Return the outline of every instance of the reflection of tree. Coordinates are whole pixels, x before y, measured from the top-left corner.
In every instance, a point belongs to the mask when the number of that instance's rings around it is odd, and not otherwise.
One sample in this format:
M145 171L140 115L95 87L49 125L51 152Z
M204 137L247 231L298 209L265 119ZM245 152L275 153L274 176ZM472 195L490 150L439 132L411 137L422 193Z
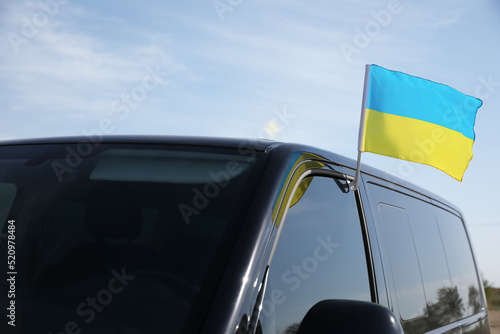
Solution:
M438 290L438 299L436 303L428 304L427 309L428 317L430 328L427 329L436 328L448 324L461 318L465 310L462 299L459 294L457 286L453 287L444 287Z
M468 290L468 305L465 305L462 296L460 296L458 287L444 287L438 290L437 302L433 303L429 303L427 306L427 318L416 319L408 323L407 326L415 327L416 324L425 320L425 330L428 331L452 323L472 314L479 313L482 309L480 293L476 286L470 286Z
M471 308L474 314L481 312L482 308L479 290L475 286L471 285L469 288L468 292L469 296L469 300L468 305L469 303L469 308Z
M455 287L449 288L443 288L438 291L438 300L442 303L446 304L449 309L453 310L454 315L460 320L463 316L465 309L463 302L463 300L460 295L458 291L458 287Z
M481 297L479 289L472 284L468 289L468 305L465 305L463 299L459 293L458 287L444 287L438 290L437 302L427 304L427 312L428 316L425 318L419 318L406 322L404 329L411 333L422 333L426 331L432 330L462 319L467 316L478 313L482 311ZM281 334L296 334L300 326L300 323L294 323L286 328Z
M300 326L300 323L294 323L286 328L281 334L293 334L297 333L298 330Z

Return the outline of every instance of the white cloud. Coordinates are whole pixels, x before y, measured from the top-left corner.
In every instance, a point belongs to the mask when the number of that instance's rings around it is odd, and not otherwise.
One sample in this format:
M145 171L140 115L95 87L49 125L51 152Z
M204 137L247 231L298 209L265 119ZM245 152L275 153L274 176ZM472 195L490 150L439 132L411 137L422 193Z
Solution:
M145 40L139 45L131 45L114 43L111 48L107 41L86 31L75 31L72 24L68 20L68 16L75 20L85 20L90 12L71 7L72 3L66 4L67 8L60 8L58 13L51 17L47 14L48 22L36 28L35 24L37 15L42 17L43 10L38 4L28 3L21 5L11 2L1 16L2 23L1 34L5 36L17 34L24 42L13 46L12 41L7 38L3 39L0 46L5 51L0 55L1 91L0 96L8 108L28 117L46 121L54 124L77 119L92 119L110 114L110 104L123 94L129 94L133 87L141 84L148 73L147 68L173 72L188 72L185 66L176 61L171 54L151 40ZM34 25L38 33L28 34L30 24ZM171 79L164 77L161 84L168 85ZM194 75L188 74L187 80L195 79ZM32 22L26 24L26 18Z

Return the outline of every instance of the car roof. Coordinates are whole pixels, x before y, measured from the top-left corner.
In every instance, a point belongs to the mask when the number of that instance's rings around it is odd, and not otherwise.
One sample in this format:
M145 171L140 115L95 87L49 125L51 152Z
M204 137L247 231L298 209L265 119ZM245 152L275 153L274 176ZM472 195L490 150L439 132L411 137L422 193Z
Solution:
M44 144L58 144L83 143L87 142L94 143L109 143L162 144L190 145L195 146L201 146L224 147L253 149L259 151L265 151L270 147L275 145L279 142L264 139L242 138L209 137L193 136L179 136L157 135L93 135L91 136L71 136L49 137L18 139L10 139L0 141L0 146L11 145Z
M270 153L273 151L304 152L312 153L320 156L327 160L331 161L337 165L345 167L352 170L356 169L356 161L341 155L325 150L316 147L300 144L280 142L267 139L190 136L148 135L95 135L91 136L77 136L49 137L18 139L0 140L0 146L47 144L71 144L86 143L149 144L161 144L187 146L214 147L256 151ZM412 183L391 174L362 163L361 169L363 174L372 176L394 185L402 187L434 200L451 208L460 213L458 208L444 199Z

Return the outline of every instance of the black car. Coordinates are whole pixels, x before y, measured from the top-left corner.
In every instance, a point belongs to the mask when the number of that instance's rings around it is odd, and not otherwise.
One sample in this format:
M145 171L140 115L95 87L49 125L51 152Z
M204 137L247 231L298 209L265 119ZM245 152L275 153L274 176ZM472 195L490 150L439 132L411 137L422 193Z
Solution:
M1 333L104 333L108 334L175 333L484 333L490 333L484 292L462 215L455 206L405 181L363 165L359 189L351 190L356 161L312 147L261 140L173 137L110 136L93 138L79 137L4 141L0 143L0 235L1 283L0 308L5 311L0 327Z

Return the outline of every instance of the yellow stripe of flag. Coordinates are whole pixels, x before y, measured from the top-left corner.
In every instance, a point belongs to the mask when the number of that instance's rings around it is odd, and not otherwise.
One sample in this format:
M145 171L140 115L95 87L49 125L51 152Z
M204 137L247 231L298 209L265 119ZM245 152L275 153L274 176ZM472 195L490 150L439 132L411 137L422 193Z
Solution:
M366 109L366 126L364 132L364 142L362 146L362 151L375 153L409 161L425 164L440 169L460 181L472 157L472 146L474 141L451 129L431 123L411 118L388 114L369 109Z

